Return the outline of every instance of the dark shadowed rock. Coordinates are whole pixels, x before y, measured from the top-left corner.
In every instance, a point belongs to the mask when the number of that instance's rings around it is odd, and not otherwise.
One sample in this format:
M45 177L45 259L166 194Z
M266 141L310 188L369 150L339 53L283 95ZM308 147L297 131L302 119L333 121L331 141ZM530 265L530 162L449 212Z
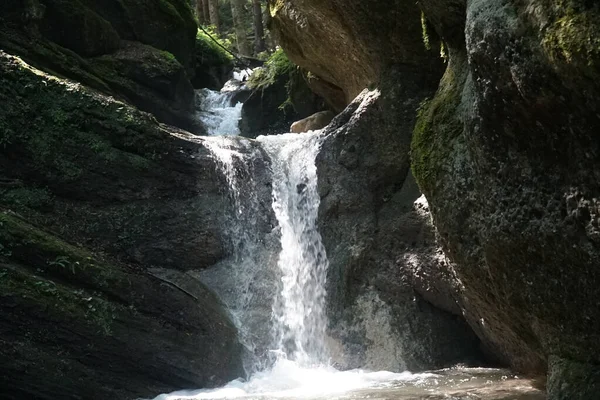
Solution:
M160 124L148 114L72 82L48 75L5 53L0 53L0 208L0 344L0 393L17 398L56 398L127 399L150 396L180 388L214 386L241 375L241 349L236 332L217 298L200 283L195 283L184 271L205 268L228 256L230 249L222 231L230 205L221 189L224 178L217 172L214 160L202 142L186 132Z
M600 255L598 216L600 125L599 47L600 11L596 3L576 0L554 2L542 0L514 1L483 1L465 2L449 1L421 1L425 13L448 47L448 67L435 97L421 109L412 144L413 170L427 198L446 253L456 265L455 271L463 286L465 315L487 346L517 370L532 373L544 373L549 355L554 356L550 364L549 399L595 398L597 394L597 365L600 361L599 273L597 268Z
M0 48L20 56L35 67L76 80L84 84L131 103L145 111L154 113L159 120L188 130L203 133L192 118L193 96L190 78L193 73L196 25L188 4L182 0L168 0L149 3L135 0L118 1L114 0L95 1L79 0L33 0L18 2L10 1L0 17Z
M324 100L311 91L307 84L305 73L291 65L291 68L276 74L273 80L253 88L252 92L244 103L242 110L242 118L240 122L240 130L243 136L253 138L262 135L277 134L289 132L291 124L295 121L309 116L325 108Z

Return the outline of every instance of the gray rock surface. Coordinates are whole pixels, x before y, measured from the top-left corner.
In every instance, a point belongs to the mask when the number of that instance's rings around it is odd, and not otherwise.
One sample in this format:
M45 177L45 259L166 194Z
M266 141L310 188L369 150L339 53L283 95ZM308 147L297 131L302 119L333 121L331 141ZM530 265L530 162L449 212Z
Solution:
M342 343L340 354L333 358L344 368L360 367L398 371L440 368L458 363L482 362L478 339L459 314L459 309L453 296L455 292L453 277L439 250L426 206L408 169L408 145L413 117L410 112L424 93L416 88L412 92L403 90L405 113L385 114L386 106L399 92L364 91L327 129L323 147L318 157L319 188L322 199L320 210L320 228L330 263L328 278L329 314L332 321L329 334Z

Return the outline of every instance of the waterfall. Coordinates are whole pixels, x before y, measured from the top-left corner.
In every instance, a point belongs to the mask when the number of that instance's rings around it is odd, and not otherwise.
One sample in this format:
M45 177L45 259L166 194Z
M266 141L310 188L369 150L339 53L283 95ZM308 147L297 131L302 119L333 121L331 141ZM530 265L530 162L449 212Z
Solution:
M325 249L316 225L320 200L317 190L317 178L315 160L319 146L318 133L307 133L302 135L290 134L271 136L262 136L257 138L271 159L273 198L273 208L280 228L281 246L278 263L281 274L280 290L273 307L273 332L275 349L301 365L321 364L328 360L324 339L326 334L325 301L325 283L328 264Z
M231 90L224 90L219 92L208 89L200 89L196 91L196 103L197 107L196 114L197 118L202 121L207 130L208 135L214 136L235 135L239 135L240 131L238 125L240 119L243 104L239 102L234 105L231 104L235 91Z
M361 370L339 371L328 364L328 348L326 344L327 319L325 314L327 258L317 227L319 203L315 159L320 148L321 132L261 136L254 140L237 137L237 126L241 105L231 106L231 94L201 91L198 98L205 110L198 113L213 137L204 138L203 143L213 156L227 183L232 210L225 232L231 240L232 256L209 269L197 273L198 277L219 296L228 308L240 333L240 340L249 352L244 362L250 377L237 379L218 389L185 390L157 396L154 400L207 399L275 399L350 400L376 398L414 399L419 398L471 398L472 391L489 385L520 384L520 380L506 377L506 371L480 368L470 369L451 369L419 374L365 371ZM256 182L263 165L269 165L268 182ZM261 201L269 185L271 192L271 211ZM274 215L276 221L269 221L267 214ZM509 386L504 393L515 389Z
M326 321L324 310L325 294L325 280L328 266L326 253L316 226L319 202L315 161L319 146L318 133L313 132L300 135L292 134L258 137L256 142L233 136L239 132L237 125L241 112L241 103L231 106L234 84L227 84L220 93L203 88L197 92L199 108L198 115L212 136L205 139L204 144L210 151L227 182L235 214L228 225L227 232L233 247L233 263L226 263L198 274L200 279L216 291L228 307L239 330L242 342L251 354L258 356L268 350L277 359L282 357L306 365L322 364L328 360L325 343ZM256 146L261 145L270 163L273 211L277 220L280 246L276 272L271 269L258 247L256 216L260 213L254 179L253 160L262 157ZM264 332L257 333L255 296L269 296L271 315L270 321L260 321L260 326L271 323L269 341L264 341ZM246 369L250 374L265 363L253 357L245 362ZM264 288L258 293L250 287L259 280L265 280L271 277L271 288Z
M259 220L265 213L258 199L259 188L255 178L257 174L254 162L262 158L262 153L253 141L244 138L227 136L206 137L203 144L210 151L228 186L227 192L232 204L232 211L227 218L227 225L224 229L230 243L232 256L210 268L195 274L199 279L214 291L226 305L238 330L241 343L247 350L243 361L246 373L250 374L265 367L266 355L271 346L272 341L268 336L271 317L272 300L275 296L276 265L271 256L279 250L276 242L268 237L264 239L260 233Z
M326 253L316 226L319 203L315 160L319 146L318 133L308 133L303 135L291 134L259 137L256 141L237 137L207 137L203 143L210 151L227 182L234 212L228 224L227 233L232 243L233 259L199 273L198 277L218 294L228 307L239 330L242 343L251 355L244 362L247 373L253 373L280 358L294 361L303 366L322 364L328 360L325 343L326 321L324 310L327 263ZM257 220L262 211L257 196L258 189L255 179L254 162L264 156L257 146L263 149L270 166L273 211L279 227L272 233L278 245L268 244L269 240L261 240ZM277 261L269 258L277 255Z

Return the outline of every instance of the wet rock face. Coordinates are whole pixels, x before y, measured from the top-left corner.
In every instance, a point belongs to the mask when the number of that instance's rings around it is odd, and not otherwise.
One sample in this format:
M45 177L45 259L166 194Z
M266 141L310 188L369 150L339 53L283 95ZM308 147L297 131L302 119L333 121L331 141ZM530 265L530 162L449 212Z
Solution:
M215 386L241 375L241 349L235 329L217 298L186 272L205 268L227 257L231 251L222 231L230 205L222 188L226 185L204 143L186 132L159 124L148 114L72 82L50 76L5 53L0 53L0 210L0 327L1 393L18 398L105 398L126 399L147 397L185 387Z
M482 362L479 340L459 315L459 308L454 297L457 291L450 267L439 250L425 201L419 200L420 192L408 170L408 149L414 116L411 112L426 93L426 88L404 86L403 91L363 92L326 130L327 135L317 161L321 199L320 212L320 230L330 263L328 278L328 297L331 336L344 344L334 359L341 367L397 370L422 370L449 366L459 362ZM401 96L404 107L394 114L385 112Z
M428 200L447 255L457 264L456 272L464 286L466 316L489 347L516 369L532 373L545 371L547 355L555 355L564 361L552 364L551 381L575 379L568 370L574 364L585 375L589 365L597 364L600 323L598 297L600 243L598 239L599 145L598 135L600 87L598 83L600 12L598 5L583 1L480 1L472 1L463 9L465 41L457 28L458 18L449 25L437 17L447 8L456 6L456 1L423 2L424 11L449 46L449 65L436 96L422 110L415 130L412 148L413 171ZM548 398L579 398L577 393L586 393L586 384L565 386L551 384Z

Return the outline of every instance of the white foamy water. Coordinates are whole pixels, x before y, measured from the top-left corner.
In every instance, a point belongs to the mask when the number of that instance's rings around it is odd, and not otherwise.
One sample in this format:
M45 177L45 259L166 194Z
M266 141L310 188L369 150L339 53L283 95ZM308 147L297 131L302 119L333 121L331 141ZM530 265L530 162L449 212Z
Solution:
M201 89L196 91L196 95L198 108L196 115L203 123L207 129L207 133L212 136L239 135L240 131L238 126L241 115L243 104L240 102L235 105L231 105L231 100L234 92L228 90L221 92L214 91L209 89Z
M233 213L228 215L225 230L231 246L231 256L212 267L193 274L216 293L227 307L238 330L238 335L246 350L244 358L244 367L247 375L260 370L267 361L267 352L272 346L272 341L269 337L270 315L275 294L276 264L272 259L276 253L277 244L269 237L265 237L260 235L259 218L265 213L259 202L255 163L261 164L263 155L256 143L246 138L226 136L205 137L204 145L211 153L217 165L227 182Z
M306 400L440 400L542 400L546 397L543 392L533 387L531 381L521 379L504 370L481 368L467 368L449 369L420 374L364 371L363 370L339 371L329 367L302 368L296 363L281 359L271 370L257 373L249 381L235 380L220 389L187 391L181 391L159 396L154 400L192 400L233 399L256 400L287 400L291 399Z
M318 211L320 200L317 190L317 175L315 160L319 147L319 133L291 134L257 137L271 161L273 197L273 208L279 224L281 237L281 250L278 263L281 273L281 287L273 308L273 325L274 349L281 352L286 358L295 361L301 366L320 365L328 360L327 349L325 345L326 326L325 307L325 286L328 263L325 249L317 228Z
M373 372L358 370L341 372L329 367L324 366L308 368L300 367L296 362L280 359L270 370L256 373L249 381L236 380L219 389L209 390L181 391L159 396L154 400L206 399L325 399L331 396L371 388L381 388L390 387L391 383L411 382L418 384L426 378L436 376L432 374L424 374L414 375L409 373Z

